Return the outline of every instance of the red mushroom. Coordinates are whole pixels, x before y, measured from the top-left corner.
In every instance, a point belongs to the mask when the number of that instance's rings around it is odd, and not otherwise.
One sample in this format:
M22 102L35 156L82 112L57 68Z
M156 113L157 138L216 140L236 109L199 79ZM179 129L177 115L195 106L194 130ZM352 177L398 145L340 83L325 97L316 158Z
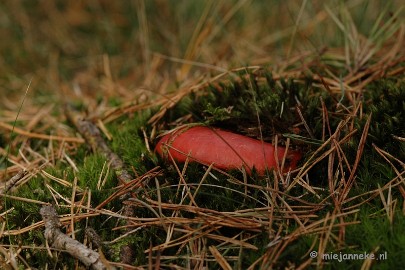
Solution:
M185 162L188 157L190 161L194 161L208 165L212 164L215 168L228 170L245 168L250 175L254 167L259 175L265 175L266 169L277 169L276 153L275 148L272 144L253 139L248 137L219 129L200 126L193 127L184 127L171 132L163 136L159 141L155 150L162 157L168 159L170 155L176 161L181 162ZM300 153L296 151L288 150L285 160L284 171L296 168L297 163L301 157ZM286 151L285 147L277 147L277 158L280 167Z

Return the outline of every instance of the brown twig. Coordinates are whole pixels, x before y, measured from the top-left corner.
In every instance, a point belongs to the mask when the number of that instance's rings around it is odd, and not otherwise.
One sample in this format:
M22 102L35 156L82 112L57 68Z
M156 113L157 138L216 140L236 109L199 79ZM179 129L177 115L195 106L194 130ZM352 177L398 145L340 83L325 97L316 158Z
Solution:
M124 164L122 160L109 148L107 144L103 138L101 133L97 126L92 122L83 118L81 115L70 106L66 104L65 109L65 113L68 118L74 125L90 146L94 152L99 152L105 156L111 163L111 168L116 172L118 179L122 184L126 183L130 181L134 178L128 171L124 169Z
M125 185L135 178L124 168L124 164L120 157L109 148L97 126L92 122L83 118L78 112L73 109L70 105L65 105L65 113L68 119L74 124L77 129L82 135L90 146L94 152L98 152L104 155L109 162L111 163L111 167L115 172L120 183ZM125 245L121 248L120 255L122 263L127 264L131 264L133 260L134 256L134 251L130 245ZM124 203L123 210L123 216L133 216L134 211L132 206ZM120 198L123 200L125 199L126 195L124 195Z
M26 170L20 170L17 174L12 177L7 181L5 182L3 188L2 186L2 191L0 188L0 194L5 194L13 188L17 186L18 184L28 173Z
M90 267L92 269L115 269L113 266L104 264L100 255L100 254L90 249L78 241L71 238L65 234L60 230L61 223L53 206L49 205L45 205L41 207L40 213L45 224L45 234L46 240L50 243L52 247L63 250L67 251L71 255L81 261L86 267Z

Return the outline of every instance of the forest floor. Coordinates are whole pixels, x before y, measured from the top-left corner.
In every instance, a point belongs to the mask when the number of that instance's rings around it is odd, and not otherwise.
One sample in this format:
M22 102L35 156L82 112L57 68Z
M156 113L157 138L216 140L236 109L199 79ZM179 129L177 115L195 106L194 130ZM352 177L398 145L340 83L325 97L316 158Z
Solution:
M399 1L253 1L245 0L223 1L5 1L0 3L0 168L0 269L114 269L401 269L405 263L405 51L404 5ZM220 170L213 164L202 164L188 160L184 163L158 156L154 149L162 134L179 126L202 125L226 130L288 149L302 155L296 168L287 168L285 160L262 174L243 170ZM200 146L212 150L215 145Z

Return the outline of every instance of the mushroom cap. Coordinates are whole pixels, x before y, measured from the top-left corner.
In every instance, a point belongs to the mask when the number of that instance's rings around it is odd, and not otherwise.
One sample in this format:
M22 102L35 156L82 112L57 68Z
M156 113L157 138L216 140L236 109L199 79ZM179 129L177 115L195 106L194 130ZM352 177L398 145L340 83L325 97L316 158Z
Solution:
M245 168L250 175L254 167L259 175L264 175L267 169L277 169L281 164L286 151L285 147L277 147L277 149L271 144L241 135L219 129L202 126L195 126L193 127L184 127L168 133L161 138L157 144L155 151L161 156L166 159L170 159L170 155L176 162L195 161L207 165L213 164L214 167L225 170ZM296 151L288 150L283 171L296 168L297 162L301 159L301 154Z

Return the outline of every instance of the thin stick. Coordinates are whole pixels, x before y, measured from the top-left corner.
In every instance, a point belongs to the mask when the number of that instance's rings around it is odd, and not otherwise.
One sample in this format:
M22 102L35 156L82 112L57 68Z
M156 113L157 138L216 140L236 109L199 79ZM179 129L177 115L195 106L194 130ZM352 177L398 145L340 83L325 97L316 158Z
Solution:
M89 144L94 152L99 152L104 155L111 165L111 167L115 172L120 183L125 184L130 183L134 178L124 167L124 163L117 154L112 151L104 140L100 131L96 125L90 121L85 119L76 111L69 105L65 105L65 113L67 117L75 126ZM128 244L121 247L120 256L122 263L127 264L131 264L133 260L134 256L134 252L132 247ZM127 217L133 216L134 210L132 206L128 204L124 204L123 209L123 215ZM124 194L121 198L123 201L127 194Z
M81 261L86 267L90 267L97 270L100 269L116 269L110 265L104 265L100 257L99 253L95 252L76 240L71 238L65 234L60 230L61 223L58 217L55 209L50 205L45 205L41 208L40 213L45 224L45 235L47 242L49 242L53 248L64 250L74 257Z

